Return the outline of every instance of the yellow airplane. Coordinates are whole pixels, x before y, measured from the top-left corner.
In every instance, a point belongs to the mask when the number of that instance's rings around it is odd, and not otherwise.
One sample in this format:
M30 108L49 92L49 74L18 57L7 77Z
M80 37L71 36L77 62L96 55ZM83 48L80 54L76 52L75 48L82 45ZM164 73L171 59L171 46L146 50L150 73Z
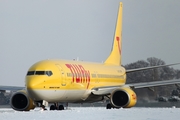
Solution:
M176 65L174 64L156 66L136 69L128 70L121 66L121 57L122 25L122 11L123 5L121 1L120 3L119 10L117 20L116 27L112 49L111 53L104 63L99 63L87 62L72 60L43 60L36 63L30 67L27 73L25 81L25 90L21 90L15 93L11 98L10 102L11 106L14 110L23 111L28 111L35 108L37 106L41 107L45 109L45 106L48 106L48 103L55 103L50 106L50 110L63 110L65 106L57 104L62 103L76 103L95 102L104 100L109 99L110 103L106 107L107 109L116 108L122 108L120 107L128 108L132 107L136 104L137 100L136 94L132 89L139 88L156 86L174 84L180 83L180 79L174 80L170 80L154 82L139 83L131 84L126 84L126 73L133 72L143 70L151 69L165 66Z

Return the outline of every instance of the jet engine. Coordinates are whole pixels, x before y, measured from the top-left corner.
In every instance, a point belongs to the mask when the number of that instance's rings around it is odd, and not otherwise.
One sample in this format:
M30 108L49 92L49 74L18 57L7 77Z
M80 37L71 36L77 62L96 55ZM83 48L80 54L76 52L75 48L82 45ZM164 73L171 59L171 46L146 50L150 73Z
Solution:
M112 107L119 108L121 107L128 108L132 107L136 104L137 100L135 92L130 88L129 87L125 87L123 88L114 90L111 95L110 100Z
M34 106L32 99L28 97L27 92L24 90L20 90L22 91L19 91L12 95L11 99L10 100L11 107L15 110L20 111L28 111L35 108L35 104Z

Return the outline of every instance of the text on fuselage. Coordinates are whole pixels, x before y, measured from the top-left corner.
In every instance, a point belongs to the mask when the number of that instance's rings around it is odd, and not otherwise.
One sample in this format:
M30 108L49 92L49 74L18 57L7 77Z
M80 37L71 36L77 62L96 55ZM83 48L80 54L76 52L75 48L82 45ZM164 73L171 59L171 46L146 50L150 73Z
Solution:
M90 79L90 73L87 69L86 71L82 65L70 64L64 64L70 69L72 76L72 82L75 83L75 82L78 83L88 83L87 88L89 87Z

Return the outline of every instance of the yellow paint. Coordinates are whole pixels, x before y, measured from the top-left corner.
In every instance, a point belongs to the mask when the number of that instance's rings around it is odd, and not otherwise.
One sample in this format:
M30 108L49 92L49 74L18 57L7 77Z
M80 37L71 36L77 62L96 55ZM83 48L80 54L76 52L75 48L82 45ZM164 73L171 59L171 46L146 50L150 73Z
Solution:
M90 72L90 78L89 85L88 89L91 89L95 87L109 86L122 85L125 83L126 79L125 69L123 67L119 66L102 64L85 62L77 61L57 60L45 60L43 61L38 62L31 67L28 71L47 71L51 70L53 74L52 76L42 75L32 75L26 76L26 84L29 89L40 89L44 90L51 89L59 90L61 89L65 90L80 89L87 89L88 83L84 78L86 77L81 77L82 82L78 83L76 81L76 76L74 82L72 76L68 76L69 73L71 73L70 69L64 64L81 65L86 70ZM62 67L62 72L57 66L57 64ZM64 78L65 82L62 82ZM82 74L79 76L83 76ZM62 76L64 76L63 78L62 80Z

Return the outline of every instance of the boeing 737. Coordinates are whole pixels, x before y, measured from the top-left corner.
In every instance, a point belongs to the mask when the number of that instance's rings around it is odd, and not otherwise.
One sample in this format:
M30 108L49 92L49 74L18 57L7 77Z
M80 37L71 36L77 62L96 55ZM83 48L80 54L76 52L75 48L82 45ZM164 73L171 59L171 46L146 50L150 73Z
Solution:
M104 100L109 99L109 102L106 107L107 109L116 108L129 108L135 106L137 99L136 92L135 94L134 89L141 88L156 86L174 84L180 83L180 79L151 82L140 83L130 84L126 84L126 74L132 72L156 68L165 66L176 65L176 64L163 65L129 70L126 70L121 64L121 56L122 26L122 11L123 5L121 1L120 3L119 10L117 20L114 38L113 43L112 50L110 54L107 58L104 63L100 63L88 62L72 60L43 60L36 63L31 66L28 71L25 80L25 89L18 91L12 95L10 102L11 106L14 110L21 111L28 111L33 109L36 107L40 107L44 108L51 102L50 110L63 110L64 106L59 103L82 103L95 102Z

